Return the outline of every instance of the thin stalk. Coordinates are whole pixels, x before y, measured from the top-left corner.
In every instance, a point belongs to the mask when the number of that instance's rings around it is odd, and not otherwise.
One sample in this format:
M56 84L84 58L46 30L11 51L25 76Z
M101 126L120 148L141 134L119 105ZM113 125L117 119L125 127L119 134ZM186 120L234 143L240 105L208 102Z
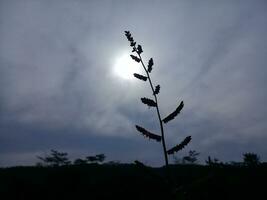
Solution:
M168 168L168 157L166 147L164 134L164 130L161 117L159 109L158 100L156 95L155 92L149 73L146 68L143 62L141 55L138 53L137 53L139 57L144 70L145 70L145 71L147 75L148 81L149 79L150 86L153 93L154 99L156 103L156 107L158 119L160 124L161 133L162 141L163 150L164 154L165 162L166 167Z

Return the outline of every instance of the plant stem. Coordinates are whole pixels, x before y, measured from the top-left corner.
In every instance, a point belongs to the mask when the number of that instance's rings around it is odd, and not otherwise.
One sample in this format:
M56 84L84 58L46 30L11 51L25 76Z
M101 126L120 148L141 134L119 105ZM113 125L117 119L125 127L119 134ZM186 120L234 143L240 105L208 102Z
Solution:
M158 100L156 94L154 93L155 91L153 86L152 81L150 77L149 73L146 68L143 62L141 55L138 53L137 53L140 59L142 65L147 75L150 85L151 89L153 93L154 99L156 103L156 105L157 115L159 120L161 132L162 142L163 150L164 154L165 162L166 167L168 168L168 157L166 147L164 134L164 130L161 117L159 109Z

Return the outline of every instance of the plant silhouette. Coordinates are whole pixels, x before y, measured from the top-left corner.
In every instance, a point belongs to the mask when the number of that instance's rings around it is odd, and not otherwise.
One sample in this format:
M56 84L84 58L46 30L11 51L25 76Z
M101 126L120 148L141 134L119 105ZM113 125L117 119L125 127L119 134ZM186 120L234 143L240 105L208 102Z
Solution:
M223 165L223 163L218 160L220 159L215 158L211 158L211 155L210 157L209 155L207 160L205 160L205 162L208 166L212 166Z
M147 66L145 66L144 62L141 55L143 52L142 46L136 43L131 35L130 31L125 31L125 35L127 39L130 43L130 47L132 47L132 53L135 53L135 55L131 54L130 57L136 62L141 64L145 72L145 75L134 73L134 77L140 80L145 82L148 80L150 87L152 91L153 99L145 97L141 98L142 103L148 106L148 107L152 107L156 109L157 116L159 121L160 129L160 135L153 133L138 125L136 125L136 129L147 138L157 141L162 143L163 151L165 161L165 165L168 169L169 162L168 161L168 156L183 149L191 140L191 136L187 136L182 142L168 150L167 149L165 139L164 128L163 123L166 124L170 121L174 119L181 111L183 109L184 105L183 101L181 101L176 109L171 113L163 119L162 118L160 113L159 104L157 96L159 95L161 87L158 85L154 86L150 75L153 69L154 63L153 58L149 59Z
M100 162L101 163L105 160L106 156L103 154L98 154L94 156L88 156L86 157L87 161L92 163L96 163Z
M194 164L196 163L198 159L197 156L201 153L194 151L196 150L190 150L188 154L188 155L183 157L182 161L185 165L186 163L190 164Z
M60 152L56 150L54 150L52 149L49 156L41 157L42 156L37 156L37 158L41 160L44 164L45 165L52 166L54 167L67 165L71 164L71 160L70 162L68 157L68 153L63 152ZM40 163L41 165L43 164L41 163Z
M260 164L260 158L257 154L253 153L244 153L243 156L243 161L245 166L250 166L248 167L255 166L256 166Z

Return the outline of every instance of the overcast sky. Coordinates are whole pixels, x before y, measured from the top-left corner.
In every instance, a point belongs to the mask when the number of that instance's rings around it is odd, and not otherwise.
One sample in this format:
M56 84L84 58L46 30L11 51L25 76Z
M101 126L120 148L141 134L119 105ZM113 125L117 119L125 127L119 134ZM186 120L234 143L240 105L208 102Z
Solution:
M204 161L209 155L224 161L241 161L243 152L256 152L263 160L267 161L267 87L267 4L266 0L234 1L191 1L187 0L165 1L128 1L124 0L112 1L76 1L0 0L0 166L23 165L33 164L37 162L36 156L48 153L50 149L68 152L72 159L99 153L105 153L108 160L119 160L123 162L132 162L137 159L153 166L159 166L164 164L161 144L145 139L134 128L136 123L158 134L159 128L155 110L141 104L140 97L152 95L148 84L137 80L123 79L113 72L116 60L126 53L132 53L124 34L124 30L130 30L138 43L143 46L145 62L152 56L155 64L151 76L155 83L162 85L159 97L160 109L164 117L175 109L180 101L184 100L185 106L180 115L165 126L167 147L172 147L188 135L192 135L192 141L177 157L183 156L191 149L201 153L200 160Z

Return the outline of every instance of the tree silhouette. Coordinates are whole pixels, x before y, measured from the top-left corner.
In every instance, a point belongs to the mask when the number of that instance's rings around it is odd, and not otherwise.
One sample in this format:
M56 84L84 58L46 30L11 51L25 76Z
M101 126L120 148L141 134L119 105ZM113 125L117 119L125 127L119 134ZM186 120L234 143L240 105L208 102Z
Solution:
M83 165L88 164L88 160L87 159L83 159L79 158L77 159L75 159L73 163L75 165Z
M244 165L249 166L256 166L260 164L260 159L258 155L254 153L244 153L243 155L243 159Z
M205 160L205 163L209 166L214 166L223 165L223 163L218 160L220 159L214 158L210 158L212 157L208 156L208 160Z
M49 156L41 157L42 156L37 156L38 160L39 159L44 163L42 164L55 167L60 166L67 165L71 164L71 160L70 162L68 158L68 153L62 152L57 151L52 149ZM40 164L39 162L38 164Z
M196 150L190 150L188 154L188 156L184 156L182 160L182 161L185 165L186 163L190 164L194 164L196 163L198 159L197 156L201 153L194 151Z
M134 73L134 77L140 80L145 82L148 80L150 87L152 91L153 99L147 98L145 97L141 98L141 102L149 107L152 107L156 109L157 116L159 121L160 129L161 134L160 135L153 133L138 125L136 125L136 129L143 135L148 138L162 143L164 157L165 159L165 164L167 168L169 164L168 159L168 155L174 154L174 153L179 151L185 147L191 140L191 136L186 137L181 143L168 150L167 149L165 141L164 128L163 123L166 124L170 121L174 119L181 111L183 109L184 105L183 101L180 102L175 110L163 119L162 120L159 107L158 96L161 88L160 85L158 85L154 86L150 75L153 69L154 63L154 62L153 58L150 58L146 67L145 65L141 55L143 52L142 46L136 43L133 38L130 32L131 31L125 31L125 35L127 39L130 43L131 48L132 46L132 53L136 54L135 55L131 54L131 58L136 62L141 64L144 70L145 74L145 75Z
M96 163L100 162L100 163L104 161L106 157L104 154L98 154L94 156L88 156L86 157L87 161L92 163Z

